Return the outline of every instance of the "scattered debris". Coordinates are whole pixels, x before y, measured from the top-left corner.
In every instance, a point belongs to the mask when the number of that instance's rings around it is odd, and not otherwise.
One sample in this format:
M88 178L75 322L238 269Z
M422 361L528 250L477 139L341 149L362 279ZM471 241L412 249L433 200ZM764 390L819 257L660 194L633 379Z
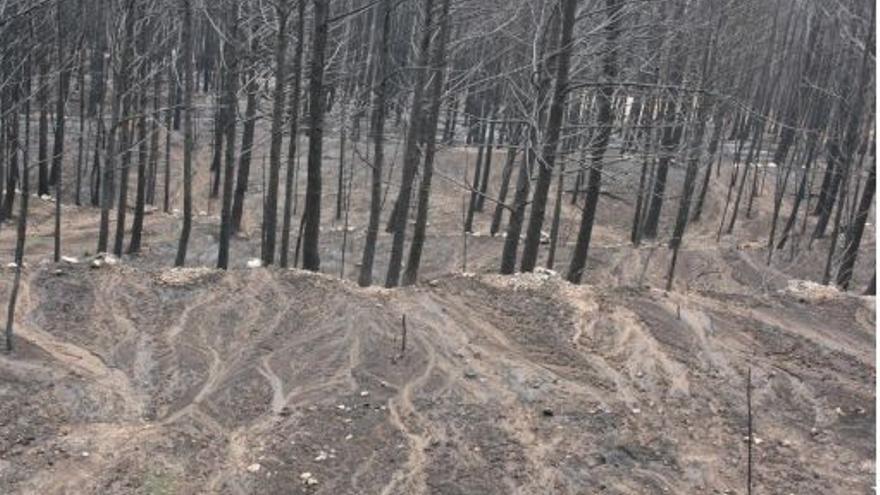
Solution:
M308 485L315 485L319 484L317 479L313 477L312 473L308 472L303 472L300 476L300 478L303 484Z
M786 288L781 291L807 300L819 301L821 300L839 297L841 293L838 289L830 285L823 285L812 281L792 279L788 281Z
M201 280L217 272L217 270L205 267L175 267L164 271L159 274L158 279L161 284L168 286L186 286Z

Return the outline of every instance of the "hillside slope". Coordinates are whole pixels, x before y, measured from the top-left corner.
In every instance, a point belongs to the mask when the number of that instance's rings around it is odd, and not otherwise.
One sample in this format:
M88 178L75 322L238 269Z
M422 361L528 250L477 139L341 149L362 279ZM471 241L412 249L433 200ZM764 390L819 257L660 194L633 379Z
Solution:
M327 276L280 270L152 270L119 264L93 270L81 264L28 269L19 308L18 351L0 359L0 493L232 493L385 493L389 494L540 493L745 493L746 375L752 369L755 485L760 493L867 493L874 480L874 300L803 284L762 296L705 291L676 294L645 288L574 287L547 272L512 277L455 275L404 290L362 289ZM405 351L401 354L402 315L407 327ZM6 300L9 285L0 283L0 300Z

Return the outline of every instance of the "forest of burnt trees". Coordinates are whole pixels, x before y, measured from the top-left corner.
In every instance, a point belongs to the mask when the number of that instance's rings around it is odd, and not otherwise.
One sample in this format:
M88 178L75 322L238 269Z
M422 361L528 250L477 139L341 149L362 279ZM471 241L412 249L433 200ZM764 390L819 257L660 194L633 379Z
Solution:
M541 250L548 249L547 266L554 267L561 203L568 200L581 213L568 266L555 262L569 282L584 282L592 233L607 182L620 179L605 166L626 159L631 165L631 242L663 241L672 252L667 285L671 287L678 251L692 223L701 222L707 196L724 198L718 239L752 216L753 203L768 178L775 208L765 230L768 265L777 251L808 249L814 239L828 238L824 281L848 289L874 197L874 3L866 0L402 0L5 0L0 7L0 229L18 228L14 256L19 278L24 254L30 194L54 201L54 259L65 253L64 203L100 210L94 251L133 256L145 245L144 220L146 210L177 211L179 240L173 265L186 266L197 194L218 199L217 268L230 265L230 242L241 228L249 182L261 176L260 263L321 270L321 217L347 218L353 187L371 197L357 279L363 287L381 281L388 287L417 283L424 244L431 242L429 216L437 153L455 146L477 149L477 160L467 177L441 177L461 187L463 232L470 232L476 215L491 217L491 234L504 237L497 268L505 274L535 270ZM209 149L210 188L196 190L192 183L197 149ZM340 148L339 164L322 160L331 134ZM354 184L344 167L364 169L369 180ZM343 163L346 146L359 142L359 160ZM306 174L304 204L297 204L297 174ZM685 170L681 186L667 181L672 167ZM390 249L376 250L382 229L391 235ZM669 231L659 222L663 210L676 212ZM182 135L182 160L172 153L172 139ZM322 211L323 196L335 197L335 211ZM375 273L375 260L388 257L386 274ZM256 148L268 149L268 161L251 160ZM726 188L712 187L714 173L726 179ZM492 163L493 150L505 150L503 163ZM390 155L391 138L399 142L399 157ZM269 133L254 132L260 121Z

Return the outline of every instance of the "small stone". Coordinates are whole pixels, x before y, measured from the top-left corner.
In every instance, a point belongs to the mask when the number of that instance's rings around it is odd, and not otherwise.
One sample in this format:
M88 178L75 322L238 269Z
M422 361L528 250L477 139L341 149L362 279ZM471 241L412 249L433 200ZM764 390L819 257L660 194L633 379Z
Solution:
M328 455L325 451L321 450L314 460L317 462L325 461L328 457Z
M84 457L89 457L90 455L90 453L85 451L81 453L81 456Z
M473 370L468 369L464 373L464 377L468 379L475 379L478 377L477 373Z
M366 391L361 391L360 394L361 397L365 397L369 396L369 392L365 390Z
M258 463L253 463L246 468L248 472L252 473L256 473L260 471L261 467L262 466Z

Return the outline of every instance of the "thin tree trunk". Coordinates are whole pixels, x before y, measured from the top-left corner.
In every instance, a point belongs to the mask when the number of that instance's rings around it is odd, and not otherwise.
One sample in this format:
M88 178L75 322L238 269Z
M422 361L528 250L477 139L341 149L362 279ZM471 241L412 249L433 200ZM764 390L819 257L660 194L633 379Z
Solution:
M724 122L724 107L721 105L713 118L714 123L712 136L710 139L708 150L708 161L700 192L697 199L692 216L691 221L696 222L700 221L702 214L706 196L710 187L712 167L715 162L719 147L720 139L723 132Z
M293 75L293 85L290 98L290 131L287 162L286 167L284 212L282 222L282 229L280 263L281 268L288 268L288 260L291 220L291 216L295 210L296 200L296 194L294 187L296 180L296 168L298 164L297 150L298 144L298 135L302 73L302 63L305 39L305 1L299 1L297 13L297 41L292 69Z
M844 290L848 289L852 278L853 270L864 231L865 226L874 198L876 181L875 177L876 171L876 162L872 161L871 167L863 191L856 215L847 232L844 250L840 267L837 274L836 282L839 287Z
M607 20L605 27L606 47L602 62L604 79L606 83L601 89L598 96L597 133L592 151L592 165L590 169L585 203L577 239L566 277L568 281L576 284L580 283L586 266L591 237L601 186L603 162L614 122L611 104L614 91L613 83L618 77L617 55L617 40L620 32L622 0L605 0Z
M170 166L171 144L173 121L173 116L175 111L175 97L178 85L174 78L173 70L175 63L173 59L169 64L168 81L168 107L165 113L165 144L163 197L163 212L170 213L170 177L171 173Z
M151 205L155 205L155 196L158 171L159 143L159 132L160 104L161 82L160 72L157 70L153 76L153 84L152 107L150 122L150 129L149 134L150 138L149 155L147 170L147 177L145 202Z
M223 106L225 114L224 123L225 149L221 206L221 218L217 264L217 268L227 270L229 263L229 246L232 229L232 221L231 216L233 187L235 178L236 125L238 110L238 45L238 13L233 7L229 13L229 31L226 35L230 38L225 55L226 75ZM278 84L283 85L285 80L282 74ZM281 28L284 29L284 22L280 22Z
M519 169L513 203L507 228L503 250L500 270L500 274L513 274L515 269L517 249L525 216L525 211L528 201L530 187L529 170L529 156L534 153L527 145L526 149L523 153Z
M372 87L373 93L371 114L370 133L373 143L373 161L371 171L371 190L369 218L365 238L360 272L358 282L361 287L372 285L372 274L382 206L382 171L384 164L384 134L386 90L386 69L388 57L388 44L390 0L379 0L375 8L373 31L374 39L373 72Z
M569 68L573 46L573 31L576 14L577 0L560 0L561 22L561 30L558 54L554 86L547 126L546 139L542 152L542 162L539 167L538 176L532 200L531 214L527 228L521 263L521 271L531 272L536 266L549 189L555 164L566 98L568 91Z
M184 12L184 17L182 29L182 48L184 80L183 110L184 114L184 141L183 184L184 191L183 204L183 223L174 266L184 266L186 258L192 222L192 156L194 143L193 120L193 92L194 88L193 73L193 43L192 38L193 18L192 0L181 0Z
M481 171L481 178L479 190L474 207L477 212L482 212L484 207L485 199L488 189L488 183L490 179L492 156L493 157L495 129L496 125L495 120L495 114L493 114L490 121L487 140L484 153L484 162Z
M48 151L48 130L49 126L48 119L49 107L48 90L49 64L47 60L41 60L38 84L39 84L37 95L39 108L38 163L38 195L42 197L49 194L51 180L50 175Z
M285 106L285 93L287 66L286 61L286 53L289 36L287 27L290 11L286 1L276 7L279 27L276 41L275 64L275 85L273 93L273 104L270 147L268 186L263 214L262 259L264 265L274 264L276 245L278 195ZM319 0L316 3L316 13L318 9Z
M320 268L319 244L321 209L321 168L322 160L324 95L323 88L325 50L327 45L329 0L314 0L314 27L312 57L310 71L309 106L309 136L307 189L304 213L303 252L303 268L317 272Z
M424 168L419 190L416 220L407 263L402 279L403 285L411 285L416 283L425 239L433 170L433 165L436 148L436 133L439 117L446 61L446 46L449 34L449 27L450 23L449 14L451 0L443 0L440 24L440 34L433 55L433 72L431 81L430 94L431 101L428 109L425 133L427 137Z
M506 209L505 203L514 166L517 154L517 147L512 143L509 145L504 168L503 168L498 200L494 212L490 229L490 235L495 236L500 229L504 210Z
M15 253L15 273L8 306L5 333L5 343L6 351L10 353L14 350L13 332L15 309L21 281L26 236L29 193L28 151L24 152L21 194L19 215L17 226ZM11 134L11 145L13 152L17 154L18 145L17 134L17 122L12 125L13 130ZM29 104L26 104L27 111L25 115L29 119ZM13 114L13 119L17 121L17 113ZM25 150L29 144L26 137Z
M146 88L142 87L139 91L140 95L138 126L138 157L136 189L135 209L131 232L130 244L127 253L132 254L140 252L145 208L147 172L148 151L147 134L147 103ZM141 74L141 81L145 78L148 71L145 67ZM146 46L145 39L142 39L142 46Z
M700 161L701 159L703 142L706 126L706 121L712 102L711 97L698 93L699 102L697 112L695 116L696 128L691 138L690 149L684 181L682 193L680 197L677 215L672 237L669 242L669 247L674 251L667 276L666 290L671 291L673 283L676 265L680 248L690 215L690 208ZM711 61L715 56L714 50L716 37L710 34L709 44L705 51L701 66L700 83L700 91L705 88L712 68ZM724 17L720 17L715 32L720 32ZM711 169L711 161L707 163L707 168Z
M398 211L396 215L392 215L394 224L388 269L386 275L385 286L390 288L398 285L402 266L405 235L414 180L420 159L418 145L421 137L422 111L424 88L427 75L425 69L429 60L430 41L434 30L433 9L433 0L424 0L423 11L425 17L422 36L416 66L419 68L415 76L415 88L410 112L410 116L405 139L401 186L397 200Z

